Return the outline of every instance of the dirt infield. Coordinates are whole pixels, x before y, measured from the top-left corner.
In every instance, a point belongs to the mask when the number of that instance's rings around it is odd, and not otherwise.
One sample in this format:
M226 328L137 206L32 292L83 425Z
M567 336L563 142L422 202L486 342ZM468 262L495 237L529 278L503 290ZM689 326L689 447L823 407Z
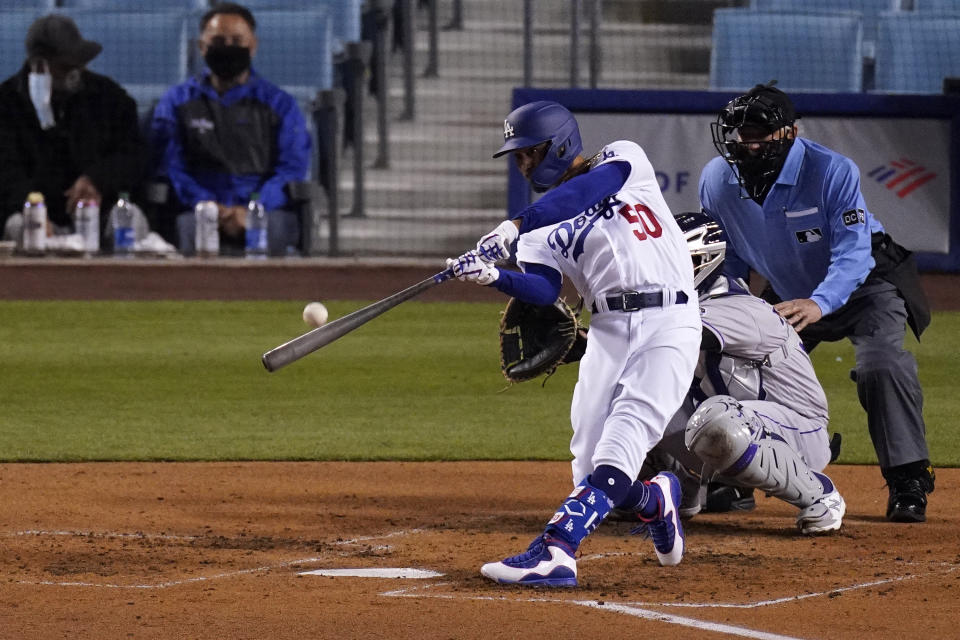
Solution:
M793 527L794 509L773 499L761 499L754 513L700 516L688 523L688 553L679 568L660 568L649 541L630 535L627 523L607 523L584 543L579 560L581 587L570 590L531 590L493 585L478 574L480 564L523 550L570 488L567 463L180 463L0 464L0 638L514 638L540 635L552 638L762 638L767 639L954 638L960 636L960 469L940 469L926 525L896 525L883 520L886 491L876 468L843 466L829 470L849 504L843 531L821 539L801 537ZM299 261L252 268L241 262L143 262L11 260L0 262L0 299L379 299L438 271L434 264L355 264L348 261ZM954 276L926 275L923 281L935 310L960 309L960 289ZM430 290L423 300L502 300L498 292L456 283ZM440 574L422 578L302 576L323 569L426 570Z
M626 523L605 523L582 547L579 560L581 588L560 590L532 590L494 585L477 574L481 563L523 550L569 487L569 466L564 463L282 463L0 464L0 638L516 638L539 634L554 638L831 638L954 638L960 618L956 605L960 589L960 471L941 469L927 524L891 524L882 519L885 491L875 468L834 467L831 472L849 504L843 531L829 537L805 538L794 532L794 509L774 499L760 499L754 513L697 515L687 527L688 551L680 567L660 568L649 540L629 535ZM308 570L361 568L429 570L443 575L421 579L300 575Z

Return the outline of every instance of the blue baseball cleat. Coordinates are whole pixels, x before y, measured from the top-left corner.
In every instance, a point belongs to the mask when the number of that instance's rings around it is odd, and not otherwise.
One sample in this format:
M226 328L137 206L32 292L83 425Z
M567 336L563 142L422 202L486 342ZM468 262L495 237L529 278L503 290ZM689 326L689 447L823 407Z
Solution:
M501 584L515 584L528 586L569 587L577 586L577 571L574 553L565 542L544 533L534 540L524 553L496 562L484 564L480 570L482 575Z
M678 478L670 472L661 472L649 481L651 490L658 489L660 494L658 515L653 520L645 520L645 528L653 540L656 553L662 566L674 566L680 563L683 556L685 544L684 534L679 515L679 506L682 498L682 494Z

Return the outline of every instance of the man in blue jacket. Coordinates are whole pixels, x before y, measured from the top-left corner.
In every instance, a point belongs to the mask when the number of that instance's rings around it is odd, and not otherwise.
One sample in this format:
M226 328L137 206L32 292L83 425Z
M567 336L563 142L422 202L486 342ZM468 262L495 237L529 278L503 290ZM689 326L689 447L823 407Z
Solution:
M192 210L199 201L217 202L222 247L242 249L246 222L246 206L255 192L268 213L268 248L270 255L285 255L295 250L299 240L299 219L289 209L284 187L288 182L306 179L311 144L304 119L294 98L257 74L250 63L257 50L256 22L248 8L232 3L222 3L209 10L201 19L199 48L207 66L203 73L169 89L155 109L152 126L154 143L162 155L161 170L169 179L180 203L191 210L177 217L177 237L180 251L188 256L194 253L194 218Z
M867 207L860 189L859 170L852 160L809 140L798 137L792 100L772 85L758 85L726 105L713 125L713 139L720 156L707 163L698 182L702 211L720 223L728 236L725 273L746 279L753 272L768 280L777 312L795 327L809 352L818 342L849 338L855 349L856 369L852 372L881 470L889 488L886 518L896 522L924 522L928 496L934 488L922 412L922 393L913 356L902 347L907 323L918 337L931 319L911 254L893 241Z

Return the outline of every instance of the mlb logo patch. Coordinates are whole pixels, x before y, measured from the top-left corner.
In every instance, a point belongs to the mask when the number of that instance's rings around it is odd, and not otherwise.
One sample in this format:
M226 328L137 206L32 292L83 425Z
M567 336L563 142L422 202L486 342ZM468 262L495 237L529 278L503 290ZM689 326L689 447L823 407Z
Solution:
M202 133L206 133L214 130L215 126L211 120L202 117L200 118L191 118L188 122L188 127Z
M820 228L811 228L811 229L796 231L795 234L798 243L803 244L817 242L821 240L823 236L823 234Z
M847 226L852 226L858 224L865 224L865 213L863 209L852 209L844 212L842 215L843 223Z

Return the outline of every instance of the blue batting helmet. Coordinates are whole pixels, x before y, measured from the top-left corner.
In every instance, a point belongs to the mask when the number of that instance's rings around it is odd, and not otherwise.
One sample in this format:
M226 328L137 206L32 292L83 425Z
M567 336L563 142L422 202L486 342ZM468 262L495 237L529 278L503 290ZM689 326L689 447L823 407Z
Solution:
M535 190L543 191L556 184L583 149L578 125L572 113L560 104L550 101L536 101L522 106L511 112L504 121L504 142L500 149L494 154L495 158L507 153L549 141L551 144L543 160L530 175L530 180Z

